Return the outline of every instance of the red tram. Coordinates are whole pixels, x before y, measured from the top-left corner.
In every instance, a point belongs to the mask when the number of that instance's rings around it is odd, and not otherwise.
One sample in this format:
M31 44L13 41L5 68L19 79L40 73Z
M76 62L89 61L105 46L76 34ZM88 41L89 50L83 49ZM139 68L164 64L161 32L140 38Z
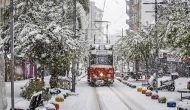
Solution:
M113 57L112 46L108 45L97 45L93 47L92 47L90 51L89 63L88 72L88 83L93 86L97 86L108 85L113 84L114 80L114 76L113 61Z

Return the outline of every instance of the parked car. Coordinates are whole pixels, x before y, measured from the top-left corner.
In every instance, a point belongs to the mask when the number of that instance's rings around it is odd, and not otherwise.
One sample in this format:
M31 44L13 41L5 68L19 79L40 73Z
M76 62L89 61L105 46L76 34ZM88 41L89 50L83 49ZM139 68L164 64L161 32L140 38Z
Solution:
M178 105L177 110L190 110L190 104L186 103L182 103Z

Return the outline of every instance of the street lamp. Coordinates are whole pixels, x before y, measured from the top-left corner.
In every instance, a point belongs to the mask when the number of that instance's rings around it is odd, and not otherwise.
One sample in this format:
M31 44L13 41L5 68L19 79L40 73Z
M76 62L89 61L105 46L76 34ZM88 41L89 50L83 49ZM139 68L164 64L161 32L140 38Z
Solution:
M155 89L157 94L158 92L158 87L157 89L158 84L158 80L156 79L158 79L157 74L158 76L158 50L159 52L158 47L158 41L157 34L157 30L156 28L154 41L155 45L155 52L154 65L154 70L156 74L155 76L156 82L156 86ZM157 0L155 0L155 3L142 3L145 4L155 4L155 26L157 22L157 15L158 9L157 11L158 7L158 3ZM162 4L164 3L162 2L161 2Z
M10 0L10 31L11 45L11 109L14 110L14 32L13 34L14 30L13 28L14 24L13 11L13 0Z
M71 68L72 74L72 92L75 92L75 83L76 73L76 68L75 67L76 63L75 58L76 54L75 56L73 52L72 59L72 70ZM74 38L76 38L76 0L73 0L73 26Z

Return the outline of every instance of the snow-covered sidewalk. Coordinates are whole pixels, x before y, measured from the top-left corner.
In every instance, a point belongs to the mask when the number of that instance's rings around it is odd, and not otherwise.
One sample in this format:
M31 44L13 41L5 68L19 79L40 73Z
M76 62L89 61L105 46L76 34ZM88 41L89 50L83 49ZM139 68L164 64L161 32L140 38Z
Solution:
M121 82L117 81L116 80L113 86L130 100L129 103L133 108L138 105L142 106L143 108L143 110L176 110L177 107L169 108L166 103L158 103L158 100L155 100L151 99L151 97L141 93L142 92L137 92L137 88L132 88ZM176 101L177 105L177 106L183 101L180 101L181 96L180 96L181 94L176 91L182 89L187 88L187 82L190 81L190 79L188 78L180 78L176 80L175 79L175 84L176 90L172 92L172 91L163 90L159 90L158 93L159 97L166 97L168 101L169 100L172 99ZM130 79L126 82L129 82L134 85L138 86L142 86L142 82L140 81L136 81L132 79ZM185 104L186 102L190 103L190 101L186 100L183 100ZM169 78L165 77L161 79L167 79ZM135 105L134 103L130 103L131 102L135 102Z
M169 108L165 105L167 104L162 104L158 103L158 100L155 100L151 99L151 97L141 93L142 92L137 92L137 89L136 88L134 89L127 86L122 83L118 82L120 81L115 81L114 87L124 95L126 99L127 97L128 101L128 102L133 109L134 107L134 110L176 110L176 108ZM162 96L164 95L160 95L161 92L159 90L159 95ZM135 106L139 106L138 108ZM139 109L140 108L142 109Z
M96 99L94 91L94 88L91 87L87 85L86 79L82 79L78 84L77 82L76 89L76 94L80 94L75 96L70 96L65 99L64 102L60 103L59 102L60 110L98 110L98 108L96 104L95 105ZM15 103L20 101L24 100L20 95L21 90L20 87L22 87L30 80L25 80L21 81L15 81L14 83L15 93L14 91L15 99ZM8 107L7 110L10 110L11 104L11 84L10 82L6 82L7 94L8 103ZM50 78L50 76L46 77L45 78L45 82L48 83ZM54 95L53 98L55 97Z
M59 103L60 107L60 110L99 110L99 108L97 102L97 97L95 93L94 88L89 86L87 83L87 78L85 77L79 81L77 82L76 89L76 96L70 96L65 99L64 102ZM176 110L176 107L172 108L168 108L166 104L167 103L162 104L158 103L158 100L152 100L149 95L149 97L139 92L138 93L136 88L134 89L116 80L111 88L115 89L122 97L126 103L130 105L130 107L134 110ZM117 110L117 108L124 108L126 107L120 105L124 102L121 102L118 98L118 97L114 95L111 91L109 91L103 87L97 87L98 91L99 89L99 94L101 98L101 103L103 103L107 106L106 109L109 110ZM182 101L179 101L180 97L180 93L176 92L169 92L166 90L161 91L160 89L159 94L160 97L164 96L168 99L172 99L176 100L178 106L178 104ZM29 80L25 80L23 81L15 81L15 103L21 100L25 100L20 97L20 93L21 91L20 87L24 86ZM185 88L187 83L190 79L188 78L180 78L176 80L175 79L176 85L176 89L180 89ZM8 106L7 110L9 110L11 106L11 86L10 82L6 82L7 92ZM131 83L133 83L138 86L142 84L141 82L131 81ZM45 78L45 82L47 83L49 82L50 76L49 76Z

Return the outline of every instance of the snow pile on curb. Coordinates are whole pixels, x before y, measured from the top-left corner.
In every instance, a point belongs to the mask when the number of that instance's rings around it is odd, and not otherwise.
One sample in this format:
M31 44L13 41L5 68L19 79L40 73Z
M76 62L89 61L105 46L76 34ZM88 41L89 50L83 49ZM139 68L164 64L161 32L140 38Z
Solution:
M15 104L15 108L20 109L26 110L29 109L30 101L29 101L23 100L25 101L20 101L16 103Z
M176 102L176 100L175 100L171 98L172 99L170 99L166 102Z
M55 109L55 106L52 104L48 104L44 106L46 107L44 108L49 109Z

